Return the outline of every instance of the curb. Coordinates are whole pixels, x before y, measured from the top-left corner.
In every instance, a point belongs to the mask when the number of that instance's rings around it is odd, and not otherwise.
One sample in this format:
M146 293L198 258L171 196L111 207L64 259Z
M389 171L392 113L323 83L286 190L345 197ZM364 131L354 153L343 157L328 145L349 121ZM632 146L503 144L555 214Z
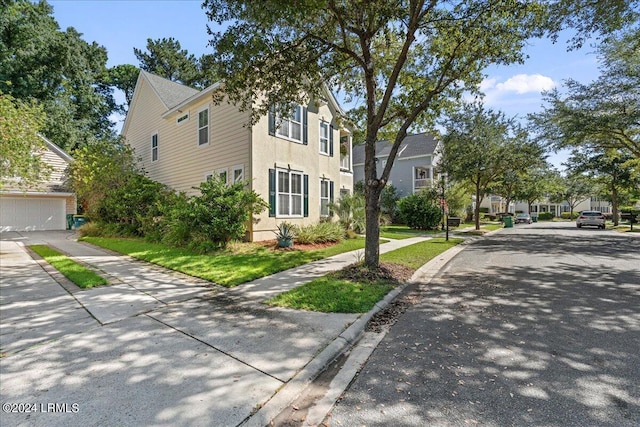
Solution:
M431 260L415 271L410 280L390 292L368 312L362 315L348 327L303 368L290 381L285 384L265 403L255 413L251 415L240 425L244 427L262 427L266 426L292 403L308 386L311 382L345 351L355 346L364 334L366 325L373 316L386 308L412 283L419 281L423 283L428 283L436 276L445 265L475 239L470 239L451 248Z

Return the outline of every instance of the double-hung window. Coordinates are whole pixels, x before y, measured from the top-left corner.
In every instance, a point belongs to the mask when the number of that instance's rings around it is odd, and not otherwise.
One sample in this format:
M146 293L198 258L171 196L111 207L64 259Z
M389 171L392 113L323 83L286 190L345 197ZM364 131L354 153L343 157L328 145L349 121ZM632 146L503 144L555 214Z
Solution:
M330 155L329 149L330 137L330 127L329 123L320 120L320 140L319 142L320 150L319 150L321 154Z
M154 162L158 160L158 135L157 133L152 135L151 140L151 158L152 162Z
M236 165L238 166L233 166L232 171L232 175L233 183L243 182L244 178L244 166L242 165Z
M320 180L320 214L323 218L329 216L330 212L329 208L330 198L330 180Z
M302 106L296 106L290 116L286 118L278 118L276 134L279 136L293 140L297 142L302 142L303 138L302 125L303 127Z
M209 110L210 109L206 108L198 112L198 146L209 144Z
M277 170L277 188L276 190L278 203L277 204L278 209L277 216L297 216L301 217L303 214L303 175L301 172Z

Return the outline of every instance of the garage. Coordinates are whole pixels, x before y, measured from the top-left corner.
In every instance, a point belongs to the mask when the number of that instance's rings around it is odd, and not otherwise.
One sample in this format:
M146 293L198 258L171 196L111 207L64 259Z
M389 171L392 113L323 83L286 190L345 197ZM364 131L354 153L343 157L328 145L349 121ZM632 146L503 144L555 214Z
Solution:
M64 230L66 227L66 210L65 199L61 197L56 198L52 197L0 197L0 231L25 231L48 230Z

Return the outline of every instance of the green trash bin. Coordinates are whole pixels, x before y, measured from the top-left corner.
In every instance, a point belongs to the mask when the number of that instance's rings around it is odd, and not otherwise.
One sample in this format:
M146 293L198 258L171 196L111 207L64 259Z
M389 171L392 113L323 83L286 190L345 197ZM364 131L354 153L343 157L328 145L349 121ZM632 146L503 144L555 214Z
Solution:
M74 218L73 220L74 215L72 214L67 214L66 216L67 226L66 230L72 230L74 223Z
M508 215L503 217L504 225L505 228L509 228L513 227L513 217L512 217Z
M538 217L536 214L535 216L531 216L532 222L536 223L537 221L538 223Z
M87 222L88 222L88 219L83 215L73 215L74 228L78 229L81 226Z

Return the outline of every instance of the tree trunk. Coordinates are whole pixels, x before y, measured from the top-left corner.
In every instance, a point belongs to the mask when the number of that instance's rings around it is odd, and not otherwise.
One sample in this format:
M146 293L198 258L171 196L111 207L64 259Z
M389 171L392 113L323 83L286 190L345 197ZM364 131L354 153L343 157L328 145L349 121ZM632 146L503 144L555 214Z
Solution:
M612 188L611 200L612 208L612 213L614 226L618 226L619 225L618 202L618 193L617 189L615 185L613 185Z
M477 183L476 186L476 195L475 193L476 198L476 202L474 214L475 226L475 230L479 230L480 228L480 205L482 201L480 198L480 187Z
M365 191L366 207L365 246L365 264L369 270L377 269L379 265L379 235L380 229L379 224L380 202L381 189L368 185Z

